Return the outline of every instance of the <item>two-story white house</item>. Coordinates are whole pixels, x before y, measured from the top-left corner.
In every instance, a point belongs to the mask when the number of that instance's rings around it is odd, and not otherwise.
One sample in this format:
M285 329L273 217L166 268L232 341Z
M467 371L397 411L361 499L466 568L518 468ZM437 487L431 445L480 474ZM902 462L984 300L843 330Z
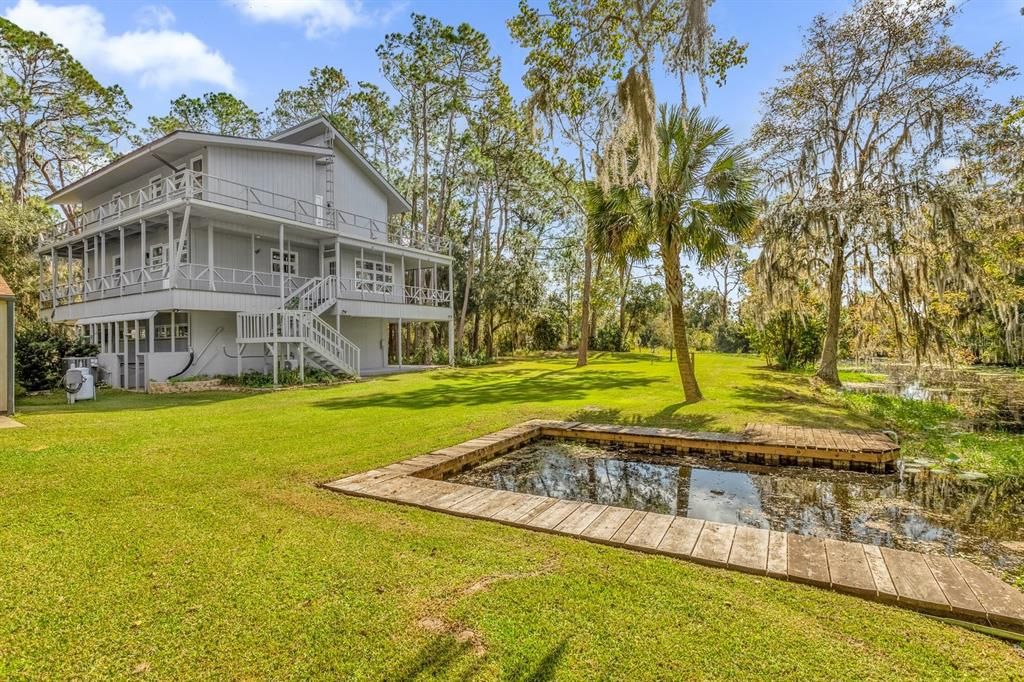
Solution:
M451 255L446 239L399 225L392 218L411 209L408 201L324 118L316 118L263 140L178 131L141 147L49 196L50 204L78 205L74 218L56 223L40 244L41 306L55 321L73 321L101 349L100 362L114 386L137 389L176 376L231 374L254 370L275 374L283 367L304 370L311 367L358 376L402 364L402 323L417 321L448 322L449 354L452 358Z

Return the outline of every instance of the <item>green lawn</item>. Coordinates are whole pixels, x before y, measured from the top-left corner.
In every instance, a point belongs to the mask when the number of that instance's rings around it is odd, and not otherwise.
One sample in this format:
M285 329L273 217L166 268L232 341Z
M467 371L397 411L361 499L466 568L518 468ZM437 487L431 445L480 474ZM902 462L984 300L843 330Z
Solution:
M598 679L609 678L1021 678L1024 660L1018 647L901 610L804 586L327 492L314 484L448 445L530 418L544 416L732 430L751 420L813 425L879 426L893 420L932 432L911 436L908 445L923 452L940 448L943 415L893 412L891 403L811 393L805 377L769 372L756 357L698 355L698 372L708 400L683 406L673 366L664 358L600 355L583 371L568 359L528 360L477 369L389 377L335 387L256 394L133 395L104 392L99 402L66 407L58 397L24 400L20 418L29 428L0 432L0 677L229 677L405 679L422 678ZM999 469L1015 470L1014 450L1005 436L997 448L977 443L973 461Z

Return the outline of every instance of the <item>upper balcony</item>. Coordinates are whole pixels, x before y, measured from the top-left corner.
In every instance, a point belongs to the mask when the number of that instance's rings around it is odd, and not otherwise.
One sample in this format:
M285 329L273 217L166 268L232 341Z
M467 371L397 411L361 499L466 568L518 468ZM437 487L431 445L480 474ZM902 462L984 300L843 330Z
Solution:
M208 206L253 214L272 219L281 220L345 237L371 241L443 255L451 255L451 242L443 236L425 233L410 226L389 223L320 204L231 181L227 179L189 170L181 170L153 184L129 193L68 219L56 222L41 238L40 249L44 250L58 244L146 217L188 202L198 206Z

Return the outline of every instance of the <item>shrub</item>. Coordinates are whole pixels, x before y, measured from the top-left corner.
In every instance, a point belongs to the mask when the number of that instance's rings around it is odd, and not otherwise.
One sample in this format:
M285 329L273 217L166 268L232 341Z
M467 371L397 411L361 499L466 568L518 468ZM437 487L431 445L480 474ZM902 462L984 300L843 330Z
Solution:
M548 316L538 318L534 325L532 333L532 341L533 349L538 350L556 350L560 349L562 340L562 327L557 321Z
M291 386L315 384L331 384L348 378L343 376L336 376L322 369L308 368L305 373L305 382L300 382L300 374L298 370L286 369L280 370L278 374L278 385L285 386ZM218 377L223 385L257 389L262 388L272 388L274 385L272 373L266 373L255 370L250 370L240 375L222 375Z
M77 335L72 327L50 323L44 320L37 320L20 325L16 331L15 367L16 381L28 391L41 391L56 388L60 383L63 376L62 358L70 356L91 357L98 355L99 349L85 339Z
M740 325L733 323L728 323L719 326L715 329L713 343L715 350L719 352L730 353L744 353L749 352L751 345L749 340L744 330Z
M784 310L773 314L761 328L752 328L748 336L754 349L765 357L768 362L782 369L791 369L803 367L814 363L820 355L821 343L824 333L824 322L819 316L798 316L794 311Z
M591 346L592 350L618 352L623 352L627 350L624 336L617 323L609 322L599 329L592 342Z
M493 358L489 357L484 350L481 349L474 353L465 351L461 355L457 357L456 365L460 367L472 367L486 365L495 362Z

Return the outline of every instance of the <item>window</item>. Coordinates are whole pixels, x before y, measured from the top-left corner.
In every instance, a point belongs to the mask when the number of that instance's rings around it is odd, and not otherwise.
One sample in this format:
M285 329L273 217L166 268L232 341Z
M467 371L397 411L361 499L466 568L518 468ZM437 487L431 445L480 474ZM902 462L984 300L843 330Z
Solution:
M275 274L283 272L284 274L293 275L297 275L297 253L293 251L285 251L283 252L278 249L271 249L271 272Z
M111 274L116 275L120 275L122 266L120 254L113 256Z
M166 340L171 338L171 325L156 325L154 328L155 339L162 340Z
M182 322L176 322L175 327L175 338L186 339L189 337L189 332L190 326L188 321L186 317L186 321Z
M156 267L162 266L166 264L166 245L160 244L152 247L147 254L146 260L147 266Z
M355 277L357 290L384 293L393 293L394 273L392 264L357 258L355 262Z

